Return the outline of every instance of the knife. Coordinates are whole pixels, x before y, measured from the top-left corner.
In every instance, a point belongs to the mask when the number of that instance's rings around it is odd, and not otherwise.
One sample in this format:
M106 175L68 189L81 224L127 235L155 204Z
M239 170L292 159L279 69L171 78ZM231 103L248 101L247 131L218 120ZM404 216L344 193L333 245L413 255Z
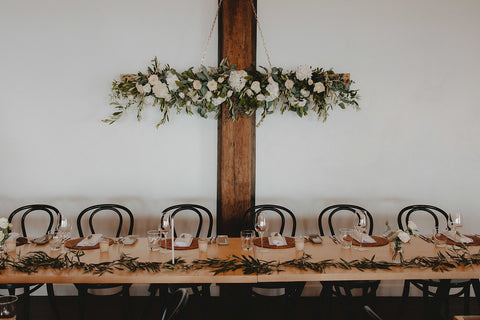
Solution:
M423 235L419 234L418 236L423 240L430 243L434 243L434 240L427 237Z
M335 244L340 244L340 242L336 237L331 235L330 237Z

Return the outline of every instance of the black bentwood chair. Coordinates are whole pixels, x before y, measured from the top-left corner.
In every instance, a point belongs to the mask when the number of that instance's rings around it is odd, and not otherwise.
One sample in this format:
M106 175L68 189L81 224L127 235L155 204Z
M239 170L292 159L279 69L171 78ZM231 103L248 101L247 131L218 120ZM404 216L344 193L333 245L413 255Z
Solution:
M478 279L448 280L435 280L431 279L427 280L405 280L403 289L401 310L402 310L409 294L411 284L422 291L424 307L424 316L436 314L433 310L438 310L440 306L445 306L445 315L449 315L449 308L448 297L455 297L464 296L464 314L470 314L469 302L470 298L470 288L472 285L476 293L477 302L480 307L479 292L480 285ZM407 230L408 222L412 219L412 215L426 215L430 217L434 224L435 229L438 233L440 225L450 229L448 222L450 217L445 211L437 207L429 205L412 205L404 208L400 211L397 217L398 227L403 230ZM433 306L434 309L429 309L428 297L433 297L437 306ZM450 294L452 288L455 292Z
M28 236L26 224L27 217L32 218L33 223L33 215L36 218L45 219L45 221L39 221L35 220L36 225L43 225L48 224L44 234L46 234L50 232L56 230L61 216L58 209L52 206L43 204L34 204L20 207L11 213L8 219L9 222L15 225L20 216L20 224L23 238ZM0 289L7 289L10 295L15 295L16 288L17 289L23 288L23 293L19 294L18 297L22 298L24 302L24 318L28 320L30 313L29 307L30 303L30 294L44 285L42 284L0 284ZM55 317L56 319L60 319L59 313L55 301L53 285L54 284L48 283L46 284L49 301Z
M382 318L372 310L369 306L366 305L363 307L366 314L369 320L382 320Z
M107 215L110 219L108 221L109 226L116 226L115 237L119 237L124 227L124 223L125 221L127 235L131 235L133 230L134 223L134 219L133 215L129 209L121 205L115 204L100 204L98 205L90 206L82 211L77 218L77 228L80 237L84 237L83 224L88 221L88 228L91 234L95 234L94 218L105 218ZM123 295L122 308L122 315L123 319L130 319L129 314L129 289L132 284L74 284L78 291L79 295L79 319L81 320L85 319L86 307L86 300L88 295L96 295L89 292L92 289L109 289L122 287L122 290L112 295ZM112 214L114 219L111 219Z
M213 225L213 216L209 209L197 204L179 204L177 205L171 206L163 210L161 214L161 220L171 218L175 218L181 215L193 215L196 220L196 230L195 237L200 237L201 233L207 237L211 237ZM202 297L206 300L210 295L210 284L173 284L169 285L157 284L152 284L149 286L150 298L142 316L142 320L147 318L150 311L155 296L158 292L164 302L169 290L174 291L180 288L190 288L194 294ZM176 223L175 230L171 230L176 238L177 234L178 222ZM194 226L195 222L188 221L188 226ZM206 223L206 234L204 228L204 220ZM203 311L206 312L204 307Z
M336 296L346 302L348 306L345 310L350 313L350 318L353 318L353 311L352 307L353 301L352 289L361 289L363 300L369 299L374 302L380 281L376 280L367 281L366 279L361 281L322 281L322 290L321 294L322 300L326 301L328 312L330 312L330 300L332 296ZM359 206L347 204L336 204L328 207L321 211L318 218L318 225L321 236L325 236L323 225L326 219L331 236L335 236L335 231L333 224L334 216L339 217L337 216L348 214L352 217L358 216L358 212L361 211L366 214L368 222L367 228L368 228L367 232L370 236L373 231L373 222L372 215L365 209Z
M182 313L186 306L188 301L188 293L186 288L180 288L167 297L167 301L166 306L162 314L162 320L175 320L181 317Z
M255 229L255 219L260 213L269 216L276 216L280 218L280 225L278 233L284 236L290 236L294 237L296 232L296 218L292 211L285 207L279 205L269 204L265 204L261 205L257 205L250 208L245 212L242 220L243 229ZM257 290L273 289L280 290L284 290L284 293L279 295L280 297L284 297L286 301L284 305L286 309L285 316L287 319L294 315L296 298L300 297L306 282L284 282L282 283L260 283L251 286L250 293L252 297L264 296ZM291 224L290 233L285 232L286 220ZM267 230L268 234L272 232L271 224L269 223ZM255 230L255 232L258 237L258 233Z

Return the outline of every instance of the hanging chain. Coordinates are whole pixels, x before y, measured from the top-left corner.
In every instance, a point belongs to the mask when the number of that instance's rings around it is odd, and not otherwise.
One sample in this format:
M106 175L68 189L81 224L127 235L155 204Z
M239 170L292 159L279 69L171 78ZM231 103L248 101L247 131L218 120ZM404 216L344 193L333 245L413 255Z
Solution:
M262 41L264 49L270 69L272 69L272 66L269 54L267 49L266 46L265 40L263 34L257 14L253 1L254 0L250 0L250 3L252 7L252 9L254 13L257 25Z
M253 0L249 0L253 11L258 29L262 40L263 46L267 59L267 60L271 70L272 66L268 50L267 49L265 41L263 34L257 14ZM208 49L209 45L214 29L219 13L219 11L224 0L220 0L217 9L215 17L211 27L210 31L202 57L200 65L201 67L204 63L205 59Z
M215 17L211 27L210 31L205 48L204 52L203 53L200 65L201 67L204 63L204 62L208 49L209 45L214 29L219 13L219 11L223 2L223 0L220 0L217 8Z

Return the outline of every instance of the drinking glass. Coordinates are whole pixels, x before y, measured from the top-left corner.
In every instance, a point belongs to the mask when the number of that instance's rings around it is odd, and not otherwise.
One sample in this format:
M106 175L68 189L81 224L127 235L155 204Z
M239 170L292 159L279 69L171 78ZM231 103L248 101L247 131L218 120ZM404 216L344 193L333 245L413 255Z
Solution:
M200 238L198 239L199 251L202 252L207 252L208 250L208 243L209 239L207 238Z
M258 214L256 218L255 224L255 228L258 233L259 233L261 240L261 246L263 249L263 235L267 229L267 225L268 227L266 216L262 215L263 214Z
M296 251L302 251L304 250L304 246L305 238L302 236L296 236L295 239L295 245Z
M447 242L447 237L443 234L436 229L438 228L433 228L433 233L432 231L433 237L433 239L436 247L445 247Z
M0 296L0 319L14 320L16 317L15 304L18 299L16 296Z
M361 236L360 247L358 250L363 251L367 249L363 247L365 237L364 236L365 232L367 228L367 215L362 211L356 211L356 217L355 230L360 233Z
M241 234L240 232L241 238L241 245L243 250L248 250L248 251L253 249L253 240L255 235L253 230L241 230Z
M451 226L452 226L454 231L457 232L457 229L463 226L463 218L461 214L462 213L456 212L450 217L451 221Z
M148 230L147 233L148 245L151 251L156 251L160 250L160 244L159 242L160 238L159 231L157 230Z
M60 233L63 242L64 241L65 241L68 234L71 231L72 227L68 220L65 216L61 216L61 220L59 225L58 228L58 233Z
M170 221L170 217L168 216L163 216L161 219L160 225L159 226L159 230L163 239L164 239L165 245L165 249L167 249L167 239L169 231L171 227Z
M342 228L340 229L339 229L341 245L342 248L346 249L350 249L352 245L352 229L348 228Z

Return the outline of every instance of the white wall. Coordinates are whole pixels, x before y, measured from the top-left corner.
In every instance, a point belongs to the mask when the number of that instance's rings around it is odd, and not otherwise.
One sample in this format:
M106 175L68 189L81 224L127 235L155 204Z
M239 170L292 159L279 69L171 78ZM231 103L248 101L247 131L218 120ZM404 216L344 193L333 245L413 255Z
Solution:
M312 117L298 119L295 114L270 116L257 131L257 203L272 202L286 204L300 216L300 227L305 232L317 231L314 225L306 225L324 206L347 201L364 206L376 215L377 231L383 231L383 220L392 219L401 207L415 203L430 203L450 211L459 210L465 214L465 231L478 232L480 206L477 195L480 184L479 102L477 96L480 42L479 2L475 0L448 1L444 0L404 1L366 0L308 1L258 0L259 15L273 64L287 69L306 64L349 72L361 94L361 111L335 110L325 124ZM135 231L139 233L156 224L158 213L168 205L185 201L201 203L215 211L216 183L216 121L180 115L158 130L153 126L160 116L148 111L143 122L137 123L133 114L111 126L99 122L110 113L108 96L111 82L122 74L144 70L154 56L180 70L199 63L215 12L216 0L165 1L141 0L136 1L4 0L0 4L0 111L0 207L4 216L20 205L36 202L51 203L73 218L85 206L101 202L118 202L129 206L140 219ZM215 31L207 57L206 65L216 65L217 36ZM268 66L258 37L258 65Z

